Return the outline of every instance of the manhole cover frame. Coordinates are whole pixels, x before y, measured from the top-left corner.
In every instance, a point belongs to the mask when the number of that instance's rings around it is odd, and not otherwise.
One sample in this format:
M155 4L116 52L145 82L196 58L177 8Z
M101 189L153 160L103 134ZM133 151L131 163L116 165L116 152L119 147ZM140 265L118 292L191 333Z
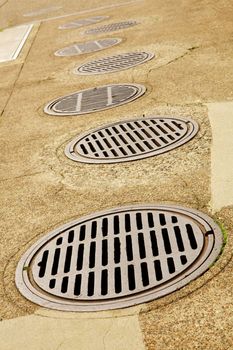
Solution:
M124 53L111 56L103 57L102 58L91 61L89 61L77 67L73 70L73 73L77 75L87 76L94 75L106 74L115 73L119 71L121 71L133 68L139 65L146 63L156 57L154 53L144 51L138 52L135 51L135 52ZM113 57L120 56L118 57L123 56L130 53L133 54L136 54L143 53L147 54L147 57L141 61L128 66L124 67L123 66L119 68L105 71L101 72L95 71L91 72L87 72L80 70L88 64L94 63L92 64L97 64L103 60L112 59Z
M65 148L64 152L67 157L73 161L78 162L89 164L110 164L126 162L134 161L148 158L162 154L166 153L179 147L185 144L195 137L199 130L199 124L194 120L190 117L170 116L159 116L155 116L145 117L129 119L118 121L111 123L105 124L100 126L81 133L74 138L69 142ZM153 119L171 119L179 122L180 121L184 122L190 126L187 134L181 139L158 150L153 150L147 153L127 157L105 158L98 159L98 158L85 157L74 151L77 143L92 133L94 133L108 127L113 127L113 126L125 123L134 122L140 120L149 120Z
M78 21L78 19L61 25L57 28L63 30L73 29L77 29L88 26L93 25L102 21L106 20L110 18L110 16L95 16L93 17L86 18L80 19ZM76 21L77 22L83 20L91 20L98 17L100 18L100 19L89 23L78 26L75 26ZM66 27L67 25L71 25L71 24L75 25L72 27Z
M73 44L57 50L57 51L54 52L54 55L58 57L72 57L81 55L90 54L104 50L115 46L121 43L124 40L121 38L111 38L107 37L109 38L101 38L97 40L92 40L84 42L80 42L76 43ZM69 49L76 45L88 44L93 42L98 41L109 40L115 40L117 41L109 46L108 46L100 48L100 47L97 49L92 51L82 52L76 54L68 55L64 54L64 55L59 53L67 49Z
M82 31L82 35L100 35L106 33L116 32L134 27L135 26L141 24L139 21L135 20L129 20L127 21L115 22L104 25L99 26L94 28L88 29L83 32ZM102 32L102 29L110 27L115 25L115 26L123 24L126 24L129 23L129 25L125 27L112 29L108 30L105 31L104 29Z
M138 90L134 96L115 105L110 105L99 109L80 112L62 112L60 113L52 110L53 106L55 105L60 101L73 95L84 92L89 90L93 90L94 88L89 88L81 90L62 96L59 97L50 101L50 102L45 105L44 109L44 113L50 115L62 117L71 116L78 116L93 113L102 111L121 106L126 104L132 102L145 94L147 90L145 86L141 84L129 83L117 83L119 84L112 83L114 84L110 84L98 86L96 88L102 88L116 86L129 86L133 87Z
M27 250L21 258L17 266L15 276L15 282L18 289L23 296L32 302L47 308L64 311L82 312L91 311L89 312L117 309L134 306L153 301L176 291L187 285L190 282L201 276L213 265L221 253L223 242L223 236L220 228L210 217L205 214L193 209L180 206L168 205L142 204L144 205L136 205L117 207L109 210L105 210L88 215L72 221L61 226L42 237ZM60 301L61 298L54 296L52 297L46 292L41 293L33 287L29 279L27 271L31 262L37 251L57 235L70 228L75 225L80 224L86 221L110 214L132 211L149 210L155 210L173 212L177 214L188 216L200 225L207 226L211 229L204 234L210 241L206 250L207 254L204 255L200 253L200 260L198 256L198 265L195 261L188 269L184 269L178 276L168 281L164 287L163 283L155 292L153 288L144 292L136 293L130 296L114 299L92 301L64 300ZM189 270L189 274L187 276L187 270Z

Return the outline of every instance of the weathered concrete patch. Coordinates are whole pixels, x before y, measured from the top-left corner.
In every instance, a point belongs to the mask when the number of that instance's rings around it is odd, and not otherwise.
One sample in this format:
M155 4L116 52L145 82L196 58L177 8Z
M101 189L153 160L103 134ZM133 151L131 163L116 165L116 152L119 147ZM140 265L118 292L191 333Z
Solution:
M77 314L71 318L66 318L63 313L58 314L54 317L34 315L18 318L2 322L0 328L1 346L6 350L16 349L21 350L25 349L30 343L30 350L50 349L69 350L94 350L92 349L101 350L106 349L117 350L121 349L134 350L143 350L145 349L137 315L116 318L112 317L104 318L85 318L81 317ZM15 335L12 338L12 329Z
M10 28L3 30L5 31L0 32L0 62L4 62L13 60L17 58L26 40L32 29L33 25L29 24L31 25L24 25Z
M213 211L217 211L226 206L233 204L233 166L232 162L233 148L233 102L224 102L222 103L211 103L207 104L209 112L209 117L211 125L213 138L211 156L211 207Z

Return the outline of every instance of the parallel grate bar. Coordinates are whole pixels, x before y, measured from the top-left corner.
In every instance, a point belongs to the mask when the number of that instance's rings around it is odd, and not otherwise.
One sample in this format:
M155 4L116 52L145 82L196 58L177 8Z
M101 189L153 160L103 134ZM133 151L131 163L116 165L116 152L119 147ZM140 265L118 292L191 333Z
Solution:
M137 289L141 290L151 285L155 285L169 279L171 275L177 274L183 266L191 263L201 251L203 243L202 234L197 236L198 226L181 217L162 212L150 211L135 211L127 213L113 214L84 223L67 231L57 238L54 244L41 251L37 259L37 274L35 278L38 284L42 284L46 290L57 295L68 295L74 298L78 296L84 299L103 297L111 297L128 294Z

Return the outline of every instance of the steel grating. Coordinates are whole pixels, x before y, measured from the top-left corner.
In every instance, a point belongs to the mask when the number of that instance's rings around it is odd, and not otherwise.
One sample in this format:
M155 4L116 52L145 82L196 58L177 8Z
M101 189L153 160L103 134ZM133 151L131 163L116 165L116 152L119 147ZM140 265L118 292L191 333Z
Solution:
M66 156L72 160L87 163L116 163L136 160L158 155L164 153L180 146L187 142L197 134L199 127L197 123L189 118L153 116L153 117L133 119L109 124L84 133L72 140L67 146L65 150Z
M19 290L26 298L40 305L54 309L72 311L93 311L126 307L156 299L180 288L206 271L215 260L220 252L222 244L222 235L218 226L207 216L197 211L187 208L171 206L138 205L129 207L121 207L93 214L67 224L47 234L32 246L24 255L19 262L16 273L16 283Z
M100 51L118 44L123 40L119 38L106 38L104 39L103 39L92 41L85 42L81 43L77 43L67 47L57 50L54 54L57 56L67 57L71 56L75 56L83 54L95 52Z
M109 19L109 16L96 16L94 17L83 19L74 20L74 21L64 24L60 25L59 28L60 29L74 29L79 28L93 24L100 22L104 20Z
M83 90L58 98L50 102L44 109L45 113L53 115L61 116L70 115L80 115L99 111L115 107L123 104L128 103L138 98L144 94L146 90L144 86L137 84L112 84L84 90Z
M101 34L103 33L116 31L129 28L138 24L140 23L134 20L130 20L128 21L124 21L116 23L112 23L94 28L90 29L85 31L84 34Z
M86 75L101 74L114 72L123 70L131 68L144 63L150 60L154 57L154 54L146 52L129 52L131 53L126 53L115 55L110 57L106 57L86 63L75 69L74 72L76 74Z

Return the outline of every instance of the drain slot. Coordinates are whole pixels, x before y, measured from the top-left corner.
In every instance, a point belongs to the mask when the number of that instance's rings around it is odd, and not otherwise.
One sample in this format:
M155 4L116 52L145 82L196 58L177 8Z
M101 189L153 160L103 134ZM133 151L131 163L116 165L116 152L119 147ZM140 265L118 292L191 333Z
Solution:
M106 39L94 40L96 41L91 41L80 43L76 43L70 46L68 46L58 50L54 53L56 55L54 56L68 57L81 55L90 53L100 51L118 44L123 40L119 38L104 38Z
M171 206L159 206L145 205L142 206L121 207L88 216L72 222L61 227L50 233L34 244L22 258L18 265L16 275L16 283L21 293L30 300L40 305L60 310L75 311L89 311L119 308L137 304L155 299L172 292L188 283L208 269L221 251L222 237L219 227L207 216L199 212L186 208ZM211 231L212 235L205 235Z
M127 20L129 21L124 21L116 23L106 24L108 25L101 26L87 30L83 33L86 34L100 34L108 32L112 32L120 30L129 28L139 24L140 23L134 20Z
M106 125L82 134L68 144L65 151L66 156L72 160L87 163L115 163L129 161L146 158L166 152L182 145L187 142L195 136L199 128L196 122L188 118L173 118L165 117L162 120L161 117L152 117L133 120ZM174 125L175 119L179 122L179 131L182 125L182 131L177 136L177 129ZM172 128L164 128L160 125L172 125Z
M144 86L137 84L112 84L90 89L82 90L56 99L52 101L44 108L44 112L51 115L61 116L76 115L80 115L104 110L125 104L135 100L144 94L146 90ZM87 144L91 147L83 146L84 154L90 147L93 153L96 153L94 142L90 142L91 135L88 135ZM100 135L92 135L92 137L100 141L100 137L103 138L104 136L100 130Z
M154 57L154 54L146 52L133 52L127 53L107 57L93 61L91 61L78 67L74 71L75 74L84 75L105 74L115 72L131 68L144 63L150 60Z

